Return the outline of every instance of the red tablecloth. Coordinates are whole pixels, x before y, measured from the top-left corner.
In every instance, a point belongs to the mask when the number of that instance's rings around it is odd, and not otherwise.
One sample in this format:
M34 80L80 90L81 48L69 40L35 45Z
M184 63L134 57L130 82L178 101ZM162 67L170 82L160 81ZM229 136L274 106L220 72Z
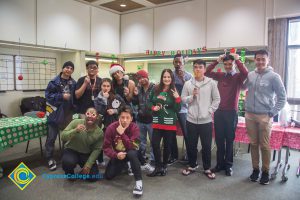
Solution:
M283 146L287 146L291 148L300 150L300 128L285 128L285 133L283 139Z
M278 123L273 123L271 135L270 142L271 149L278 150L280 150L282 146L287 146L291 148L300 150L300 128L285 128L281 127ZM247 134L245 123L238 123L235 135L235 142L239 142L248 144L251 142L250 141ZM177 123L177 134L178 136L182 136L182 131L178 122ZM215 134L213 129L213 136Z
M271 149L277 150L281 149L282 146L287 146L291 148L298 149L300 149L300 128L284 128L279 126L278 124L274 123L272 129L271 135L270 142ZM236 130L235 141L237 142L246 143L250 143L247 133L245 125L245 123L239 123Z

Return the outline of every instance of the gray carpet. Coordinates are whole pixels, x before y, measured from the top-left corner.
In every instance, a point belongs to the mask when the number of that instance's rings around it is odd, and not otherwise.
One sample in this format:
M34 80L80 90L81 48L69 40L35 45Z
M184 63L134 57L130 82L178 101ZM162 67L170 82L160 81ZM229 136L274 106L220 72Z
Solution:
M182 164L176 163L168 168L168 172L167 176L150 178L143 173L144 194L140 199L158 200L159 199L170 199L174 200L179 199L212 200L216 199L225 200L265 200L269 199L284 200L300 200L300 179L295 176L300 157L300 151L291 151L290 161L291 167L288 173L288 181L284 183L281 182L281 170L276 179L266 186L248 181L248 177L251 172L251 165L250 154L246 153L247 145L242 145L241 151L234 159L234 173L232 177L226 177L223 172L217 174L216 180L210 180L202 174L202 169L187 177L181 175ZM42 177L43 173L59 174L63 172L60 165L55 172L49 172L45 164L41 159L37 141L33 141L28 154L24 154L25 144L20 144L4 152L0 153L0 163L4 168L6 177L0 179L0 200L37 199L98 199L133 199L132 191L134 184L133 177L124 174L111 181L101 180L95 183L91 183L79 180L73 183L62 179L47 180ZM22 192L6 176L23 160L38 177ZM212 167L215 163L215 149L212 154ZM201 166L201 158L199 153L198 161ZM276 163L272 161L272 170ZM56 156L59 157L59 151ZM105 170L101 169L102 173Z

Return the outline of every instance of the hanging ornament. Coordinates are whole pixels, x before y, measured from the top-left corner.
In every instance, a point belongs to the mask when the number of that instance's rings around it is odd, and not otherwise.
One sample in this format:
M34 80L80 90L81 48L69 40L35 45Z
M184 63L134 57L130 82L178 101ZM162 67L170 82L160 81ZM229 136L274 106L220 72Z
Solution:
M241 58L240 58L242 63L245 63L245 56L246 52L245 48L242 48L241 51Z
M49 63L48 60L46 60L45 54L46 56L45 47L46 49L45 43L45 39L44 41L44 60L41 62L39 63L46 65Z
M23 77L21 73L18 77L18 81L19 79L20 81L23 80Z
M99 63L100 55L100 53L98 52L96 52L96 62Z
M232 48L230 49L230 53L231 53L235 54L236 52L236 48Z
M48 60L44 59L41 63L42 64L47 65L49 63Z
M222 70L223 69L219 68L218 67L217 72L222 72Z

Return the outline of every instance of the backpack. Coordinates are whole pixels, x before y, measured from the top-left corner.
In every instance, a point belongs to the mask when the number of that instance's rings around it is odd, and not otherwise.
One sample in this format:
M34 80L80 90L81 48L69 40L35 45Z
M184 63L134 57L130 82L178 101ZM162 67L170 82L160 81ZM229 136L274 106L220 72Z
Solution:
M25 114L23 113L34 111L41 111L45 112L46 110L46 99L43 97L38 96L34 97L27 97L22 99L21 102L20 109L23 116Z

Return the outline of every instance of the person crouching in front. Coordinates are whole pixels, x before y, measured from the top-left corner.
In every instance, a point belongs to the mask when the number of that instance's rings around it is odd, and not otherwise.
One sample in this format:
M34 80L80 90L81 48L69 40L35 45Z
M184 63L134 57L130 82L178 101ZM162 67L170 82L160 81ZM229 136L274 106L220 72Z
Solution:
M85 119L75 119L66 127L62 133L62 141L66 142L65 147L63 154L62 161L62 167L66 175L68 175L69 180L75 180L74 176L75 177L82 177L80 176L75 176L74 171L77 164L82 168L80 174L85 176L87 180L92 181L96 181L102 177L95 162L100 153L103 141L103 132L98 126L99 115L95 109L96 108L88 108L85 114Z
M105 133L103 148L104 153L110 158L105 173L105 178L109 180L121 173L123 169L127 166L127 163L129 160L136 183L136 184L133 190L133 195L142 195L143 191L142 178L140 160L139 162L138 156L139 136L140 138L139 130L138 126L133 122L133 112L130 106L126 105L119 108L119 120L109 125L106 130Z

